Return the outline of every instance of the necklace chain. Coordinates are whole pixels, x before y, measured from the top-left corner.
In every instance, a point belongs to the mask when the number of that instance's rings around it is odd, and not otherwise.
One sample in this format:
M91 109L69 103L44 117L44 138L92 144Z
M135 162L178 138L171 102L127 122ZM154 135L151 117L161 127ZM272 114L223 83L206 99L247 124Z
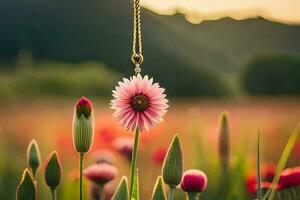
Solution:
M135 69L134 70L136 74L140 73L141 71L141 65L143 61L142 48L142 41L141 22L141 17L140 0L134 0L133 9L134 16L133 29L133 37L132 54L131 59L134 65L135 65Z

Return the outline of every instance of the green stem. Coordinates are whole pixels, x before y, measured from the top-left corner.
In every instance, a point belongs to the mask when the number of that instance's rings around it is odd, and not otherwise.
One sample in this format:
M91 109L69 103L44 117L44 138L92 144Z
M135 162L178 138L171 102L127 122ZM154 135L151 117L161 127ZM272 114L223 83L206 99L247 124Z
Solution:
M84 154L82 153L80 153L80 200L84 199L83 198L82 191L82 185L83 181L82 178L83 164L83 160Z
M51 192L52 200L56 200L57 198L57 194L55 189L51 189Z
M131 198L133 191L133 187L134 177L136 173L137 157L138 144L139 136L139 131L137 127L134 138L134 143L132 156L131 167L131 173L130 190L130 198Z
M188 192L188 200L199 200L199 193L190 192L189 194Z
M170 187L169 196L168 195L168 200L173 200L174 199L174 195L175 189L174 187Z
M105 198L104 185L105 184L100 184L99 187L99 192L100 200L104 200Z

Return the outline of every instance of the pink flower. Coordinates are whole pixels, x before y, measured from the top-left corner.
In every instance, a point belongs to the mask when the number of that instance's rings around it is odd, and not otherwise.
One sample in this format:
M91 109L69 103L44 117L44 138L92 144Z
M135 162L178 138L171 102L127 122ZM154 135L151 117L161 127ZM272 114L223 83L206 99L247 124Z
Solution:
M105 184L110 181L114 179L117 176L118 172L117 168L109 164L103 163L101 164L94 164L88 167L83 171L83 175L87 178L95 183L100 184Z
M114 143L114 147L118 152L124 156L129 160L131 160L133 148L133 144L134 142L132 138L126 137L121 137L117 139L116 139Z
M113 114L116 119L120 121L125 128L133 130L137 128L141 131L144 129L149 130L149 128L163 121L163 116L166 114L168 106L168 101L164 92L165 90L157 83L153 83L153 78L149 79L147 75L143 77L139 74L128 79L123 77L123 82L119 82L119 84L113 91L113 96L114 98L111 102L111 108L115 110L114 114Z
M206 189L207 183L207 178L206 174L202 171L194 169L190 169L192 170L186 170L188 171L184 172L181 183L181 187L185 192L189 192L198 193L202 192Z

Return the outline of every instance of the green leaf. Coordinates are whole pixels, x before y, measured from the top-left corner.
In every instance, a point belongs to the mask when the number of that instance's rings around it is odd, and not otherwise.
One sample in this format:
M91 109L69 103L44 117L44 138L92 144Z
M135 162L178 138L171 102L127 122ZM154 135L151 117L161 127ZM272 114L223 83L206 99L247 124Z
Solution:
M139 200L139 181L138 174L138 170L137 168L135 175L134 173L133 185L133 189L132 193L131 200Z
M284 169L290 155L297 140L299 134L298 125L299 127L299 123L292 133L284 149L278 164L277 166L276 173L273 180L272 187L272 188L267 191L263 198L263 200L269 199L267 200L273 200L278 184L280 176L280 174L283 170Z
M123 176L119 184L115 193L112 198L112 200L127 200L129 199L128 184L127 178L124 176Z
M19 200L35 200L36 196L36 189L34 184L33 179L28 169L25 169L23 173L22 178L19 185L18 185L16 193L16 199Z
M168 150L166 157L164 161L162 173L164 182L170 186L171 187L176 187L181 181L183 170L183 161L182 150L180 142L178 135L175 135L171 144Z
M154 190L152 196L152 200L166 200L166 197L165 192L163 187L162 178L160 175L157 179Z

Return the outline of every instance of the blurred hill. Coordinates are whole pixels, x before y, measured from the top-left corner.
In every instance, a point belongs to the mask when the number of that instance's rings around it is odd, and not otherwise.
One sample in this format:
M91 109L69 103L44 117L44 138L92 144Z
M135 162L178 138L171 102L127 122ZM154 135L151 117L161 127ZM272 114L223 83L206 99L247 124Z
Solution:
M190 95L192 90L194 95L222 95L235 89L232 82L248 59L259 54L287 53L300 54L300 26L285 25L268 21L261 18L238 21L227 18L215 21L209 21L196 25L188 23L182 15L166 16L157 15L144 9L142 13L145 62L143 66L143 72L154 76L168 89L171 94L182 95ZM130 55L132 31L132 25L131 6L129 1L112 0L108 1L98 0L88 0L84 1L78 0L29 0L25 1L13 0L1 0L0 5L0 60L14 60L21 49L30 49L35 59L64 60L62 61L76 62L88 60L98 60L111 68L127 75L132 74L132 66L130 62Z

